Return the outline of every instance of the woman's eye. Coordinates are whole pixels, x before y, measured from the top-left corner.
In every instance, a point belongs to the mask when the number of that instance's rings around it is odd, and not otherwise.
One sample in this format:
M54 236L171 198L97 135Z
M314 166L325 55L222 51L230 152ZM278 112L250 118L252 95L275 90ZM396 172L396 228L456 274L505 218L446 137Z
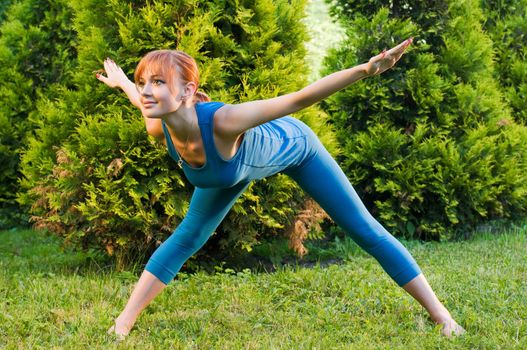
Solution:
M153 85L159 86L160 85L164 83L164 81L157 79L153 81Z

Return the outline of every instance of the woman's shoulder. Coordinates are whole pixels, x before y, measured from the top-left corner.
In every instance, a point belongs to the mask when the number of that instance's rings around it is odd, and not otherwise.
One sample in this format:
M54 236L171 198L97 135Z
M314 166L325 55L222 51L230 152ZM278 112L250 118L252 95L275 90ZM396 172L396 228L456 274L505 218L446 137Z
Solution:
M225 103L218 101L211 101L209 102L197 102L196 105L196 109L198 109L204 111L208 111L212 110L215 111L221 107L225 105Z
M210 102L200 102L196 103L195 107L197 112L200 123L210 123L215 117L216 112L223 106L225 105L225 103L216 101L212 101Z

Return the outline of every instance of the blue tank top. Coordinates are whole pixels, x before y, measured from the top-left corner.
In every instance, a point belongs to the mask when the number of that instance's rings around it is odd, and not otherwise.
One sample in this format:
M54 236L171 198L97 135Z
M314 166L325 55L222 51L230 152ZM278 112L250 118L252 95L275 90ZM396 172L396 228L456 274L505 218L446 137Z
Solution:
M316 152L316 148L310 147L310 141L319 141L309 127L297 119L287 116L268 122L248 130L244 134L243 139L235 155L229 160L224 159L218 152L214 144L213 131L213 120L215 112L225 103L217 102L204 102L195 105L201 135L203 142L206 160L204 165L200 167L193 167L180 157L174 146L166 124L162 120L162 125L170 156L177 161L181 160L183 170L190 183L197 187L204 188L226 188L231 187L243 181L247 182L269 176L301 163L305 159Z

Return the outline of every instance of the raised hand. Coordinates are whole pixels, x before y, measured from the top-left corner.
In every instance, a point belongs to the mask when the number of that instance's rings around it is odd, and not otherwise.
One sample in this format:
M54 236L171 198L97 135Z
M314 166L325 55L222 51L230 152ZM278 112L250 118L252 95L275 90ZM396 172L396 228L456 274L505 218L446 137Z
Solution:
M124 91L132 104L137 107L141 109L140 97L135 85L132 81L130 81L126 75L120 67L111 59L107 58L104 62L104 70L95 71L97 79L104 83L113 89L117 87ZM106 76L102 75L106 72Z
M96 72L97 79L101 81L110 87L115 88L117 87L122 88L130 83L130 81L119 65L117 65L114 61L107 57L104 62L104 72L106 73L106 77L102 74L102 70Z
M394 66L396 62L400 59L403 54L408 46L413 42L413 38L409 38L403 42L387 51L383 51L382 53L371 58L367 64L366 71L369 75L376 75L381 73Z

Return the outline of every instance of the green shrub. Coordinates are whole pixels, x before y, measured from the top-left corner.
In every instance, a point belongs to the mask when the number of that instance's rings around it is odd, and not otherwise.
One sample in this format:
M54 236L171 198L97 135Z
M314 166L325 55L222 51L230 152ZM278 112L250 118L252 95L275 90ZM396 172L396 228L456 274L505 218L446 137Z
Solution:
M146 255L168 236L184 216L192 189L163 147L148 138L139 111L134 110L122 92L110 90L94 78L92 71L101 67L104 58L110 56L120 63L130 77L141 56L152 49L175 48L185 51L195 57L201 70L201 86L215 101L234 102L274 96L300 88L306 82L306 68L303 62L305 31L301 23L304 1L199 1L195 0L138 2L118 0L71 0L77 37L78 69L72 77L74 88L61 90L59 98L42 97L38 104L39 119L35 120L36 130L23 159L24 190L19 200L32 206L33 219L38 227L51 229L73 244L86 247L96 246L115 256L120 267L139 253ZM303 200L293 183L283 175L254 184L240 199L219 229L218 234L201 254L207 254L220 248L233 255L240 248L248 250L264 236L281 232L295 213L296 204ZM298 115L315 129L330 149L336 150L331 132L324 124L325 114L315 109L310 109Z
M496 77L502 86L507 100L512 109L512 113L515 119L525 124L527 121L527 49L526 45L527 39L527 1L521 0L519 1L482 1L483 7L488 19L485 24L486 29L493 40L494 47L496 51Z
M64 1L36 0L21 0L12 4L5 13L6 19L0 24L0 72L3 77L3 83L0 87L0 171L2 175L0 186L0 229L27 222L26 210L16 204L16 194L19 189L18 179L20 175L19 171L20 153L27 141L26 134L31 131L30 115L37 118L35 102L41 92L48 90L51 98L52 86L60 81L67 81L74 51L71 45L73 34L70 24L71 14Z
M337 136L343 148L342 162L347 173L370 209L388 228L401 235L425 239L439 239L458 237L485 220L525 215L527 204L525 193L527 189L527 128L515 123L495 77L492 42L481 26L485 19L477 1L400 2L389 9L380 7L381 1L355 1L354 6L365 13L346 13L345 1L338 1L334 11L346 16L348 40L326 60L328 71L333 71L365 61L382 50L410 36L416 36L414 44L393 70L360 82L328 99L324 105L338 131Z
M5 18L6 14L5 14L7 9L8 9L12 2L12 0L3 0L0 4L0 24Z

